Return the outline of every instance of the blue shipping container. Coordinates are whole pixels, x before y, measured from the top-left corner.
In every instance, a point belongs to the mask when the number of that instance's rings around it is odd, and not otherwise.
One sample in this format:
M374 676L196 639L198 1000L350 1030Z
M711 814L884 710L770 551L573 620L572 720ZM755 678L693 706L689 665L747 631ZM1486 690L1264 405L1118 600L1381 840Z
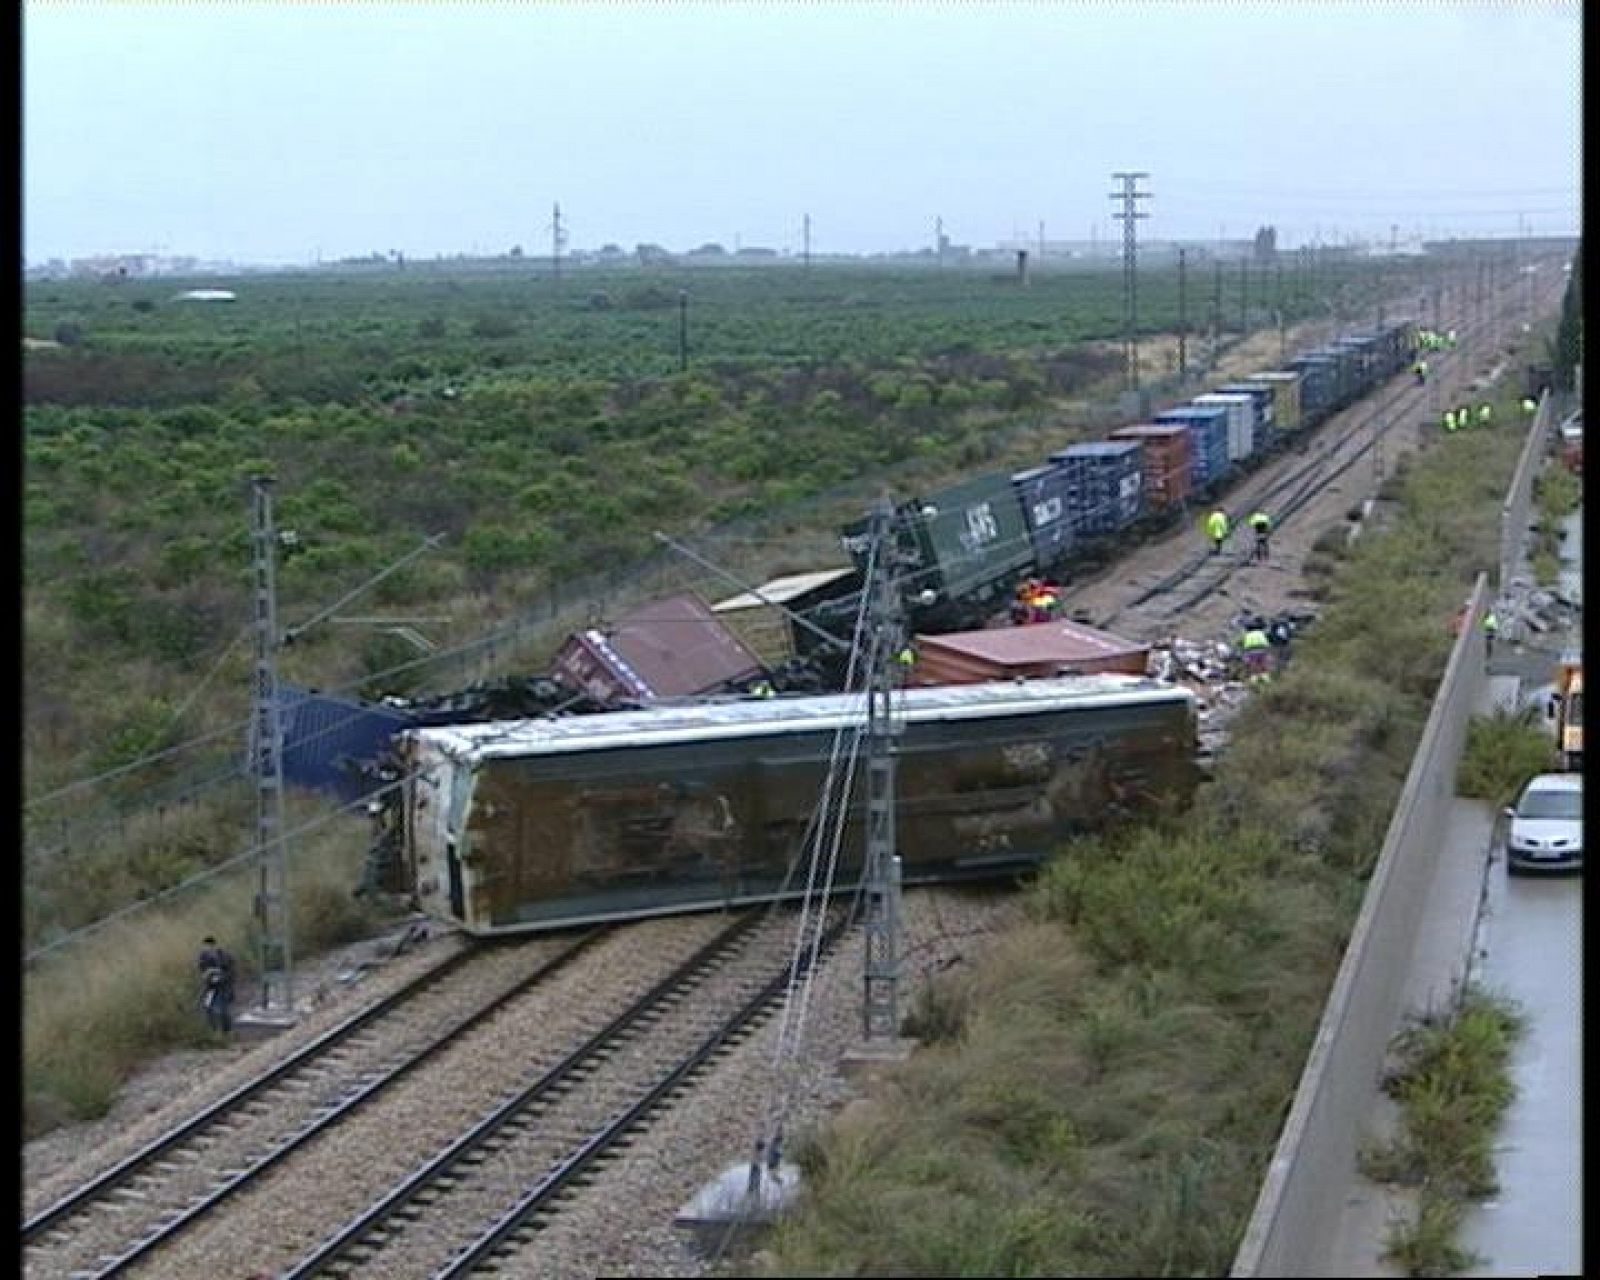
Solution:
M377 760L393 734L412 726L416 719L403 711L333 697L288 685L279 685L277 698L282 737L282 763L285 782L333 792L344 802L354 802L366 796L377 784L360 774L355 766Z
M1137 520L1142 512L1142 447L1137 440L1092 442L1076 445L1051 455L1051 462L1059 464L1064 474L1074 531L1083 537L1116 532Z
M1327 413L1335 396L1337 372L1331 360L1302 356L1288 366L1301 375L1301 427L1317 425Z
M1069 555L1074 540L1069 511L1066 473L1059 465L1051 464L1013 474L1012 482L1017 491L1034 551L1036 565L1043 571Z
M1193 405L1181 405L1153 416L1156 423L1177 423L1190 428L1190 486L1192 490L1202 488L1218 479L1228 468L1228 450L1227 446L1228 412L1224 407L1207 408Z

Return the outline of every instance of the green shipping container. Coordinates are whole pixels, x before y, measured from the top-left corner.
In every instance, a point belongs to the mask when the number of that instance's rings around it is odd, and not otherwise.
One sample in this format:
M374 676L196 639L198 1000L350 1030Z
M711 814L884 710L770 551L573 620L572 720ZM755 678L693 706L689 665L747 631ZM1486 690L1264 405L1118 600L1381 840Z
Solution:
M906 529L916 546L915 591L930 587L946 599L955 600L1010 578L1032 565L1033 551L1022 510L1008 473L992 473L935 492L902 508Z

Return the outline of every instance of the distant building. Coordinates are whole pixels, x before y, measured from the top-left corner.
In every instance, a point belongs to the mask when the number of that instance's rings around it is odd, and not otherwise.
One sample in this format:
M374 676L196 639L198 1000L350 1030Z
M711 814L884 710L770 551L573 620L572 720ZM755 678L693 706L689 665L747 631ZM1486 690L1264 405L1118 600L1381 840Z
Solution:
M175 296L175 301L220 302L230 302L236 300L236 295L233 291L217 289L194 289L181 292Z

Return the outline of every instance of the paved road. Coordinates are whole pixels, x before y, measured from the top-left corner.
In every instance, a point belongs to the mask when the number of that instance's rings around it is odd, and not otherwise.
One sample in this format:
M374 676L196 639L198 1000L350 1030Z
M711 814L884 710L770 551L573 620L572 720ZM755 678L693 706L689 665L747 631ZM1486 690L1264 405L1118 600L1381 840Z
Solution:
M1462 1244L1484 1259L1468 1276L1582 1275L1582 878L1506 876L1503 855L1497 852L1490 876L1479 947L1484 950L1476 976L1481 986L1517 1001L1528 1022L1512 1062L1517 1094L1496 1140L1495 1159L1500 1195L1471 1209L1462 1230Z
M1476 977L1482 986L1516 1000L1528 1021L1511 1066L1517 1094L1497 1137L1495 1160L1501 1191L1497 1197L1470 1210L1462 1231L1462 1243L1483 1259L1468 1276L1582 1275L1582 877L1507 876L1502 848L1497 847L1487 884L1479 937ZM1563 547L1563 577L1582 590L1581 510L1572 517ZM1581 618L1576 629L1547 641L1548 651L1581 644ZM1550 686L1548 666L1541 682L1522 681L1541 703Z

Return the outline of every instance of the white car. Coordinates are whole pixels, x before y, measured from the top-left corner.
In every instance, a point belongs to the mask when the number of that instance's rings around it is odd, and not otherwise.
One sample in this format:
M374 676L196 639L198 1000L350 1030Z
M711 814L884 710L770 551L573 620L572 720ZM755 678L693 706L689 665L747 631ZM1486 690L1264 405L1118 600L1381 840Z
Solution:
M1512 871L1535 870L1581 869L1583 846L1583 780L1581 772L1537 774L1524 787L1515 804L1503 810L1508 822L1506 842L1507 868Z

